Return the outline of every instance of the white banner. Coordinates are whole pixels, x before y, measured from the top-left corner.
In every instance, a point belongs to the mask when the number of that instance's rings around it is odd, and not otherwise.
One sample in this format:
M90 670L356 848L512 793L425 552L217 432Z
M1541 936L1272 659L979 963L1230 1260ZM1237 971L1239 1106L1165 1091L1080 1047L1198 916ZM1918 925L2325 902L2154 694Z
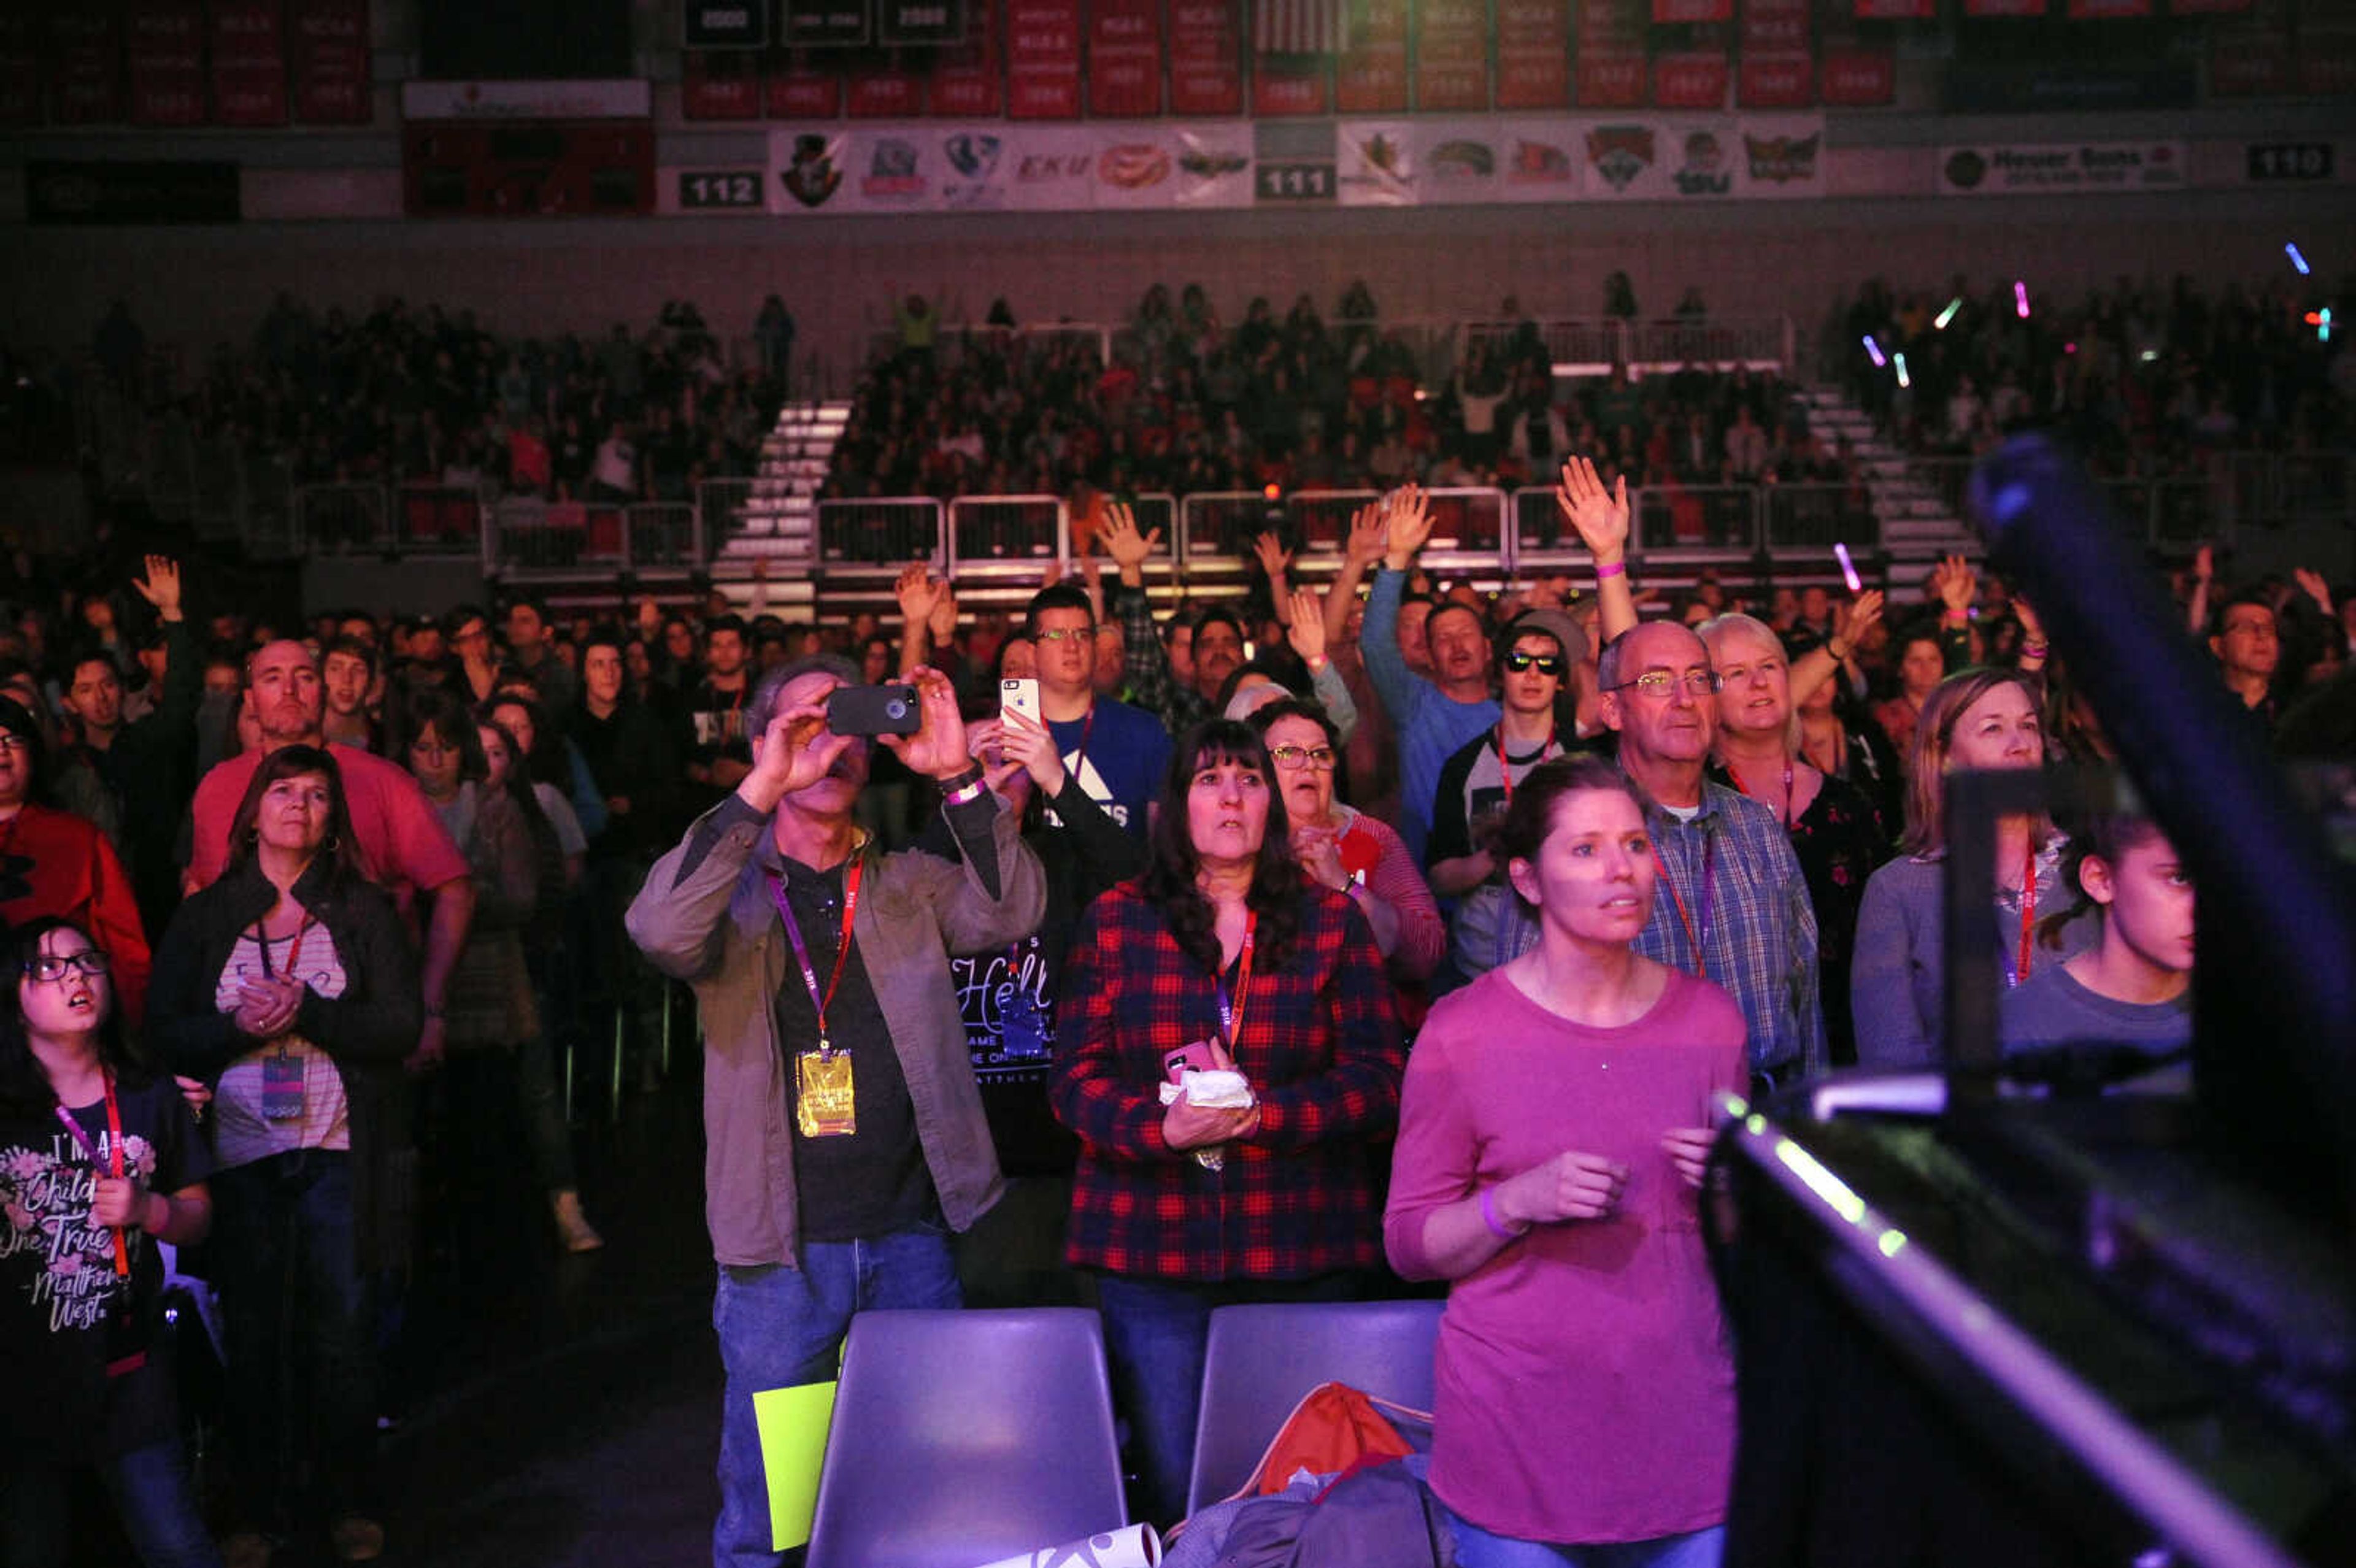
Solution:
M898 211L1242 208L1254 205L1254 128L1250 123L1144 123L1039 125L1000 121L969 124L920 122L772 130L766 198L769 212L878 213ZM1335 202L1355 207L1630 200L1672 202L1820 197L1826 193L1821 117L1620 117L1579 121L1538 117L1350 120L1335 125Z
M652 110L650 83L643 79L490 81L404 81L401 87L402 112L407 121L649 119Z
M2089 142L2067 144L1985 144L1944 147L1940 150L1938 182L1941 193L1960 196L2025 196L2181 190L2188 185L2188 147L2182 140L2136 142Z

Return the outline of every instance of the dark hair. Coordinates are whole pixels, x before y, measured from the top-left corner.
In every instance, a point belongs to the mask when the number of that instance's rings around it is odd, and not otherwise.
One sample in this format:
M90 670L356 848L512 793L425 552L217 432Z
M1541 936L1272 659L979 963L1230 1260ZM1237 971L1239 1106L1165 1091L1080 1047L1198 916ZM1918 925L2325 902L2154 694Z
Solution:
M545 600L540 595L529 592L511 593L507 599L506 611L510 616L517 608L528 608L547 625L549 619Z
M461 603L444 613L438 624L445 641L455 641L463 626L470 620L481 620L487 633L491 618L480 606L468 603Z
M1248 635L1243 622L1236 612L1225 605L1212 605L1205 608L1194 621L1194 636L1198 641L1204 628L1214 622L1224 622L1236 632L1239 643L1248 640Z
M746 624L741 616L732 613L711 618L703 627L703 639L708 644L711 638L723 633L734 632L741 641L749 645L751 641Z
M480 781L487 775L487 766L472 718L464 703L444 688L428 687L412 694L405 709L404 749L414 744L430 726L445 745L455 747L461 756L460 781Z
M83 936L93 948L105 949L92 933L75 922L56 915L37 915L9 931L5 938L6 974L13 978L5 1006L0 1006L0 1107L23 1115L44 1117L59 1099L41 1065L32 1053L23 1014L20 990L26 967L39 952L42 939L55 931L70 931ZM150 1077L145 1062L127 1043L122 1023L122 1001L113 976L109 976L110 1005L96 1031L99 1061L128 1083L144 1083Z
M297 743L277 749L263 756L231 820L229 836L226 869L232 872L242 869L258 852L256 827L261 801L271 785L288 778L312 774L323 776L328 784L329 809L327 830L319 851L328 857L331 876L337 879L366 880L339 767L327 749Z
M1277 721L1286 718L1302 719L1317 724L1326 736L1328 745L1339 751L1343 743L1335 723L1323 705L1299 697L1288 697L1267 704L1253 711L1246 721L1263 738Z
M562 885L562 852L552 826L536 795L527 757L520 751L510 729L478 709L473 720L477 728L475 743L480 748L479 729L488 728L501 738L509 754L510 765L502 791L516 804L530 831L541 860L541 896L552 899ZM547 880L552 866L558 879L552 884ZM486 752L486 780L488 766Z
M1553 827L1557 803L1572 795L1590 792L1618 793L1630 798L1643 813L1650 804L1645 792L1607 757L1590 752L1575 752L1546 761L1527 773L1514 789L1509 807L1486 824L1487 848L1501 868L1516 859L1534 861ZM1525 912L1536 913L1536 908L1507 878L1507 884Z
M1441 598L1433 600L1424 625L1424 637L1428 646L1430 641L1433 624L1441 613L1453 612L1470 614L1485 643L1489 637L1488 624L1481 611L1474 607L1451 599Z
M1222 968L1215 906L1196 883L1200 859L1192 839L1189 796L1196 773L1231 762L1258 770L1267 785L1268 815L1246 903L1258 918L1255 942L1262 961L1273 969L1289 962L1298 934L1303 879L1291 852L1290 825L1269 752L1258 732L1247 723L1213 717L1189 729L1172 752L1158 813L1149 832L1150 862L1139 880L1141 893L1162 910L1180 947L1213 974Z
M743 709L744 733L748 742L753 737L764 735L775 716L780 693L791 681L816 672L832 676L845 685L859 685L862 672L851 661L839 654L822 652L790 660L761 677L754 685Z
M2282 616L2276 607L2274 600L2263 586L2254 584L2241 589L2223 598L2216 606L2212 613L2210 629L2211 635L2222 636L2232 611L2244 606L2255 606L2265 610L2279 633Z
M474 709L477 724L490 724L508 733L511 750L515 744L515 735L495 719L496 710L504 706L523 709L530 720L535 741L529 752L519 753L517 771L534 783L547 782L564 794L570 787L570 763L563 734L551 721L538 700L517 693L496 693Z
M2071 814L2065 825L2068 837L2059 867L2063 882L2073 897L2069 906L2037 923L2039 944L2058 952L2062 945L2062 927L2084 913L2103 907L2085 891L2082 874L2086 859L2096 857L2115 869L2124 853L2164 836L2156 821L2137 810L2090 809Z
M327 656L338 654L364 660L372 679L380 668L380 658L376 645L357 637L343 635L330 642L321 656L321 668L324 675L324 663Z
M1041 589L1031 599L1026 607L1023 624L1024 636L1035 641L1041 614L1051 610L1076 610L1088 616L1092 624L1095 619L1093 604L1085 590L1076 583L1058 582Z

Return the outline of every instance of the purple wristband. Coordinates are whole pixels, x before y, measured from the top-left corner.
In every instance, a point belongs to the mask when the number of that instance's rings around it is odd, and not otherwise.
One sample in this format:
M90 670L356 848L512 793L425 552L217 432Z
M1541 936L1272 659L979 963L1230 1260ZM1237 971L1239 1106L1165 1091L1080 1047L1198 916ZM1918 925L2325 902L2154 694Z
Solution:
M1499 1221L1494 1204L1494 1187L1482 1189L1479 1203L1482 1218L1491 1232L1501 1240L1510 1241L1517 1238L1524 1232L1506 1229Z
M1624 563L1615 562L1597 565L1595 574L1599 581L1625 574Z

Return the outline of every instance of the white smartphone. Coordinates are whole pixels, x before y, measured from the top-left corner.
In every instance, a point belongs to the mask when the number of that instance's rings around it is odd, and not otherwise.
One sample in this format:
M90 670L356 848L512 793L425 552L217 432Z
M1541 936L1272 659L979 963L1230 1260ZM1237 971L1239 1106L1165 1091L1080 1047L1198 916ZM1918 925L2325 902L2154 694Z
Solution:
M1836 556L1840 567L1848 591L1852 593L1861 592L1863 586L1861 578L1854 564L1845 542L1837 542L1834 547Z
M1044 724L1040 706L1039 684L1034 677L1007 677L1001 679L1001 712L1019 712L1034 722Z

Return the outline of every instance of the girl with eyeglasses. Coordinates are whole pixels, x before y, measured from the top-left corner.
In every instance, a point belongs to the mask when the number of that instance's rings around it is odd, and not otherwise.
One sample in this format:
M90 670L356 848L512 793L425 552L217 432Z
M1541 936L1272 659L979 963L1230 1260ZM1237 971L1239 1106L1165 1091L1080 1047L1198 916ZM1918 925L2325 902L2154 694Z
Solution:
M127 1052L117 1017L109 957L79 925L52 916L27 923L6 944L15 1004L0 1010L0 1364L8 1368L9 1397L0 1401L0 1563L62 1568L70 1557L70 1472L86 1465L98 1468L134 1547L147 1568L216 1568L221 1560L205 1526L181 1441L168 1336L162 1322L163 1263L156 1244L191 1245L209 1231L211 1155L177 1086Z

